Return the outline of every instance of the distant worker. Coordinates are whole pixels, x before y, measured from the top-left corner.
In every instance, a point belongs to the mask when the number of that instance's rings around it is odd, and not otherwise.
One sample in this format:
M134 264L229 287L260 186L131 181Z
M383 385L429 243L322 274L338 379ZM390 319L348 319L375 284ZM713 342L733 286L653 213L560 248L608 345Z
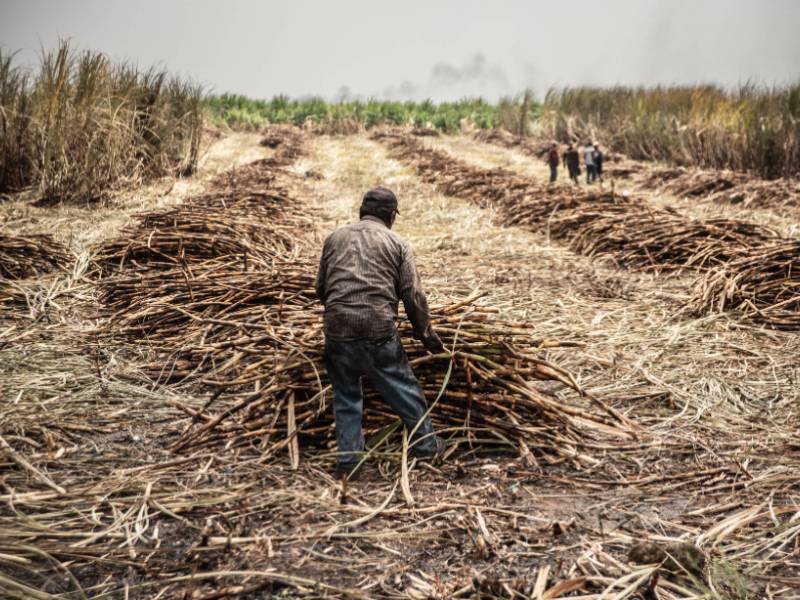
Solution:
M577 186L579 183L580 170L579 157L579 153L571 142L563 156L563 160L568 172L570 178Z
M548 152L547 159L548 164L550 169L550 183L556 182L557 176L558 167L560 163L557 143L553 142Z
M445 444L434 432L423 391L412 371L397 331L398 303L402 301L416 337L430 353L446 352L442 342L431 326L428 304L409 244L390 230L399 211L396 195L386 188L378 187L367 192L362 199L359 222L343 226L332 233L325 240L316 282L316 293L324 307L325 362L332 388L338 452L336 472L339 477L356 478L365 445L362 430L362 379L367 378L403 422L410 435L410 455L424 460L442 456Z
M594 157L595 169L597 178L602 186L603 180L603 169L604 155L600 149L600 145L596 143L594 146Z
M586 168L586 181L588 185L595 181L597 175L595 162L594 161L594 148L591 142L587 141L584 147L583 154L584 152L584 160Z

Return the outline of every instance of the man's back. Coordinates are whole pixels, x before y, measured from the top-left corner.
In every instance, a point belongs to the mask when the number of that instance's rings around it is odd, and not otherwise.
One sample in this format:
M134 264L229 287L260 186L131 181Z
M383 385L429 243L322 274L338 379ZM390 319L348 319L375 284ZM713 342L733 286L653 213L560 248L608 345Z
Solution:
M577 149L569 149L565 155L565 160L568 166L575 167L579 166L579 154Z
M376 217L368 216L356 223L339 228L330 235L324 245L316 290L325 308L325 334L332 339L377 339L387 337L394 333L399 301L407 287L418 287L416 272L408 245Z

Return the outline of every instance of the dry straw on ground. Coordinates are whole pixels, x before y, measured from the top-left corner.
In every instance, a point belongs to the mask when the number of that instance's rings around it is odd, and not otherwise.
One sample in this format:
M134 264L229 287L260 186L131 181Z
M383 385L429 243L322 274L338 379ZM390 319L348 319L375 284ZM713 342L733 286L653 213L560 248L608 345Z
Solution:
M19 316L0 325L0 351L11 410L0 415L0 434L14 453L4 449L0 517L0 590L12 597L166 598L285 597L376 598L657 598L668 599L790 597L800 580L796 562L798 461L795 391L784 381L785 357L774 348L787 334L761 331L757 338L710 318L704 322L659 320L662 306L625 306L621 299L574 302L559 286L564 279L539 282L541 309L533 324L508 317L514 310L501 283L487 296L437 304L436 320L458 358L432 357L413 344L408 350L433 399L445 388L432 413L454 451L443 466L410 463L381 403L368 401L371 455L364 482L342 486L330 479L330 414L311 419L325 388L319 364L319 309L310 298L314 266L303 243L288 260L260 227L242 232L251 250L267 243L268 251L245 253L229 229L198 225L204 215L214 222L240 219L236 199L270 192L291 207L306 200L310 183L261 163L221 178L193 212L173 213L174 219L147 219L123 233L141 247L152 231L185 235L184 244L152 235L150 254L126 255L127 243L107 247L99 288L112 315L103 332L75 328L54 308L36 328ZM271 218L260 219L258 202L240 204L268 229L288 220L300 243L311 227L276 199L263 202ZM580 338L600 353L604 343L626 354L626 360L591 356L580 345L546 339L554 329L564 337L581 322ZM659 369L638 356L646 336L667 365ZM643 322L617 321L610 313L641 312ZM431 260L448 261L458 254L444 245ZM371 162L387 160L364 140ZM718 371L702 371L693 364L716 365ZM568 363L576 381L558 367ZM563 258L556 269L575 264Z

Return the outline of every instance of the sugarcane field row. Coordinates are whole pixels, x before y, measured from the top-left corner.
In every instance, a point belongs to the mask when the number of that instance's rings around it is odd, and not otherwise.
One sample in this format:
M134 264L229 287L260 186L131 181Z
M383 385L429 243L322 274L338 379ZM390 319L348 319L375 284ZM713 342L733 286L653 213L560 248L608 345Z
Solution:
M193 179L177 188L154 181L106 205L31 208L22 198L0 204L0 355L3 411L0 421L0 595L15 598L565 598L602 599L796 598L800 583L800 371L800 242L792 225L797 193L795 183L756 181L736 174L688 171L655 176L663 168L623 159L610 162L603 188L546 183L539 142L501 134L442 136L425 129L330 135L271 125L257 134L224 134L211 141ZM398 322L403 344L447 449L441 463L414 460L400 420L369 385L364 398L365 473L352 483L333 477L336 442L331 390L323 358L323 312L314 287L323 239L335 227L355 220L362 194L374 185L386 185L400 198L397 232L412 244L431 305L431 321L448 351L431 354L414 338L406 318ZM708 214L654 197L656 191L713 206Z
M699 310L738 308L746 315L779 328L796 329L800 326L800 281L796 274L800 265L800 240L787 238L759 224L735 219L694 219L673 210L653 206L641 198L609 192L576 192L569 186L547 186L502 169L480 169L458 160L439 150L426 147L414 137L389 134L380 135L394 151L393 156L413 164L422 177L438 186L444 192L482 205L490 201L498 204L503 224L546 229L552 237L567 239L572 249L590 256L609 254L622 266L657 270L694 269L706 272L691 303ZM754 260L760 266L755 271L752 267Z
M619 154L610 153L608 157L609 163L605 171L607 178L622 182L631 182L636 189L652 191L662 190L676 196L690 197L698 200L757 208L766 208L780 212L796 212L800 206L800 183L789 179L763 180L741 172L695 168L662 166L642 161L636 161ZM482 130L473 136L478 141L516 150L529 157L542 159L548 150L547 143L515 135L503 130Z

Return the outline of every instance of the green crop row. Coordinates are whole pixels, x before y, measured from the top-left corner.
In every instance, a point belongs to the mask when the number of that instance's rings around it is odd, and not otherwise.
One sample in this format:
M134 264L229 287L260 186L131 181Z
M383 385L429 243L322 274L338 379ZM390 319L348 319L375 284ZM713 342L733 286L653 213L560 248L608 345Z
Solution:
M241 128L257 128L266 123L286 123L302 126L310 124L331 133L344 133L387 125L433 128L448 133L458 132L467 124L482 129L500 127L517 129L523 100L505 100L493 105L481 99L466 99L455 102L435 103L429 100L418 102L405 101L358 100L330 103L320 98L292 99L285 96L276 96L269 100L256 100L240 95L223 94L207 98L206 107L211 121ZM526 105L529 121L537 117L541 107L532 101Z

